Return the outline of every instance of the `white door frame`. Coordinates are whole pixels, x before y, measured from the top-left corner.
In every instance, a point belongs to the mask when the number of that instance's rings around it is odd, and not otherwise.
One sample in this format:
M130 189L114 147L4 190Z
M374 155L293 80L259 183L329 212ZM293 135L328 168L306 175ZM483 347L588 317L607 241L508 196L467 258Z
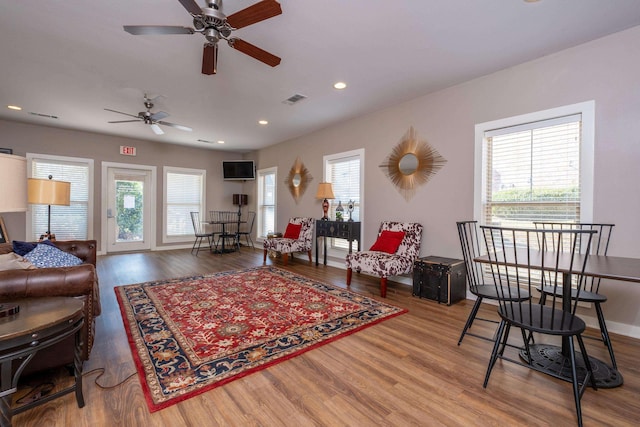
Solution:
M110 207L108 205L108 182L109 184L108 173L109 169L128 169L134 171L150 172L151 176L150 188L145 190L145 194L148 198L145 213L145 236L149 241L149 247L152 251L156 249L156 218L157 170L156 166L121 163L109 162L102 162L101 169L102 190L101 193L101 205L102 207L100 216L101 220L101 253L108 254L108 210Z

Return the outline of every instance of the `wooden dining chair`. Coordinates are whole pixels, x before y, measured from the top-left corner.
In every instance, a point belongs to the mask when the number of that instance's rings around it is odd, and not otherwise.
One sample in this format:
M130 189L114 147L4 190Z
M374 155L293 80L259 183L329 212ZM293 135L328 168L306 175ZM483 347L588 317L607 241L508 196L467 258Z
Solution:
M600 331L600 338L585 334L586 338L600 339L604 344L608 351L613 368L617 370L617 365L610 337L607 328L602 308L602 304L607 301L606 295L600 293L601 278L591 277L585 280L584 288L578 298L574 290L572 293L572 298L577 298L582 302L594 304ZM607 255L610 240L614 224L584 223L538 222L534 222L535 227L539 229L561 229L593 230L597 232L593 237L592 243L590 247L590 254L603 256ZM537 289L541 292L540 303L545 305L548 295L554 290L547 286L546 287ZM579 252L583 252L585 249L579 242L575 249ZM562 297L562 288L557 290L559 293L558 297ZM563 247L564 250L571 250L572 248Z
M492 319L477 317L477 313L484 299L496 301L500 298L505 296L516 301L523 301L531 298L528 293L523 291L519 293L514 290L501 290L498 293L493 282L485 282L485 270L487 266L474 261L475 258L481 254L482 237L478 231L477 221L461 221L456 223L460 242L466 269L467 282L469 287L469 291L476 297L474 304L461 333L458 343L459 346L466 334L489 341L495 341L495 334L491 337L470 332L468 331L472 326L474 321L478 320L496 324L500 322Z
M584 321L576 315L578 299L562 299L557 297L558 289L563 282L574 283L576 295L580 295L585 283L584 269L589 255L588 250L594 230L542 230L487 226L480 226L484 237L487 257L496 291L500 296L498 313L501 319L485 377L483 387L487 387L490 376L498 358L526 366L532 369L563 379L570 378L572 385L578 423L582 427L581 398L588 383L596 390L596 385L591 364L582 337L586 327ZM553 291L548 295L551 305L541 305L529 298L519 301L514 300L512 295L504 292L514 292L518 295L527 292L530 296L538 285L551 287ZM517 357L505 352L511 327L520 328L522 336L522 346ZM562 337L562 347L546 344L531 345L529 339L531 333ZM586 254L578 254L575 248L579 244L584 245ZM574 345L574 337L578 342L581 354L577 357ZM564 246L575 250L563 252ZM563 304L562 309L557 308L556 302Z

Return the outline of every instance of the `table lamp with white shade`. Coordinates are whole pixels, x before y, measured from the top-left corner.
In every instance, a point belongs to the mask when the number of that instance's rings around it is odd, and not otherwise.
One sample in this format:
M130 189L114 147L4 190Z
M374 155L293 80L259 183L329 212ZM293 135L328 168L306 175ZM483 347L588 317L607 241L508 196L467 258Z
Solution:
M40 238L45 239L55 240L55 234L51 233L51 205L70 206L70 182L58 181L52 179L52 175L49 175L49 179L28 178L28 203L35 204L41 204L48 205L48 213L47 232Z
M316 195L316 199L324 199L322 204L323 208L323 215L322 220L328 220L328 212L329 204L328 199L333 199L335 198L332 187L332 184L328 182L322 182L318 184L318 189Z

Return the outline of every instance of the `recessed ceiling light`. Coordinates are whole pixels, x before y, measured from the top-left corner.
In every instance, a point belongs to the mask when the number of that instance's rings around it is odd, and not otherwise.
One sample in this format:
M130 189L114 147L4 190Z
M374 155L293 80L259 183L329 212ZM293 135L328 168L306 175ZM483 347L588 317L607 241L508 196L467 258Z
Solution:
M333 87L336 89L341 90L346 88L347 86L347 84L343 82L338 82L333 85Z
M223 144L226 142L222 140L218 140L217 143L219 144Z
M22 109L23 108L15 105L8 105L7 108L18 111L21 111Z
M261 125L267 125L269 122L266 120L260 120L257 122Z

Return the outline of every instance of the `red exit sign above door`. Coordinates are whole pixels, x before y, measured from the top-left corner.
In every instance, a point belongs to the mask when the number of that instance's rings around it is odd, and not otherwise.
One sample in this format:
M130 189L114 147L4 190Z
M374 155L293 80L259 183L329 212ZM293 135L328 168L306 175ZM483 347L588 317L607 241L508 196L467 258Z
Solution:
M136 156L136 148L131 146L120 146L120 153L121 155Z

